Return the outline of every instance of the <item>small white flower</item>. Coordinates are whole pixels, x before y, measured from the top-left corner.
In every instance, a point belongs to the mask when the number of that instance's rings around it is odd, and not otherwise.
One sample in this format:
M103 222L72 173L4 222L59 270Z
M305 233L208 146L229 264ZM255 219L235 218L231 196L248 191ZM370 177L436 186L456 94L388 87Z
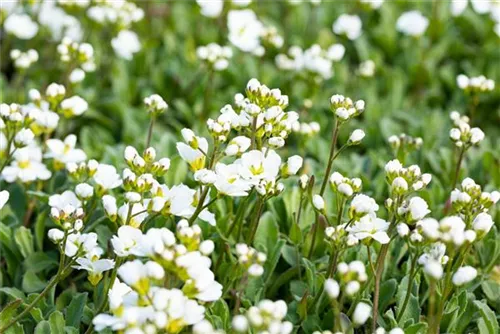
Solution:
M430 276L435 279L441 279L443 275L443 268L441 264L437 261L433 259L430 259L425 263L424 268L424 272Z
M320 196L321 195L315 194L312 199L313 205L316 210L320 211L324 211L325 209L325 204L324 199Z
M483 235L488 233L494 224L492 217L488 213L482 212L477 215L474 220L472 226L475 231Z
M333 32L338 35L346 35L350 40L354 40L358 38L362 32L362 22L359 16L353 15L343 14L339 16L333 25Z
M477 270L474 268L470 266L463 266L465 267L460 267L455 273L452 278L452 281L454 285L459 286L464 285L470 282L476 278L477 274Z
M417 37L423 35L427 28L429 24L429 20L425 17L417 10L412 10L414 11L409 11L402 14L398 19L396 25L397 30L407 35Z
M408 225L404 223L401 223L397 225L397 232L400 237L404 237L408 235L409 233L409 229Z
M340 286L337 281L336 281L333 279L327 279L324 284L326 293L331 299L337 299L340 293Z
M99 185L103 192L120 186L122 183L120 176L117 172L115 167L111 165L103 164L99 164L99 165L95 174L93 177L95 182Z
M361 302L356 305L352 318L354 324L358 326L359 326L365 323L371 315L372 307L365 303Z
M233 326L234 330L240 333L246 332L248 329L248 321L246 317L242 315L235 315L237 316L233 317L232 324L232 328Z
M70 117L82 115L84 112L88 110L88 103L82 98L78 96L73 96L73 97L65 99L60 103L60 107L66 117Z
M5 31L12 34L20 39L29 40L33 38L38 32L38 27L37 23L33 21L29 15L25 14L10 14L5 20L3 24Z
M365 136L365 132L364 131L360 129L355 129L351 134L349 138L349 142L353 143L351 144L356 144L360 143Z
M118 36L112 39L111 44L116 54L120 57L126 60L131 60L134 54L140 51L141 45L137 35L135 32L128 30L121 30L118 35Z

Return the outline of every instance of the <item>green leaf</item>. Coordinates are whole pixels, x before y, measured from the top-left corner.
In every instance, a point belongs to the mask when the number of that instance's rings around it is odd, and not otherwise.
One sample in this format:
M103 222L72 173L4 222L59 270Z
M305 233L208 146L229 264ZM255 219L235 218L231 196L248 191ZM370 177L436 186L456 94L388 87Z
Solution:
M44 320L44 321L39 322L37 326L35 327L34 334L51 334L51 329L50 324L49 322Z
M498 322L496 318L495 314L488 306L485 302L481 301L474 301L474 303L478 309L482 317L478 321L478 325L481 334L485 333L494 334L498 334L499 328Z
M24 227L24 226L20 226L22 227L17 228L14 233L14 238L17 245L20 251L24 258L26 258L31 254L34 252L33 237L30 230Z
M42 251L43 249L43 244L45 236L45 221L47 217L48 213L48 210L44 210L44 211L40 213L36 219L35 226L35 241L36 247L38 251Z
M414 324L406 328L405 327L404 333L407 334L422 334L427 333L428 324L423 322L419 322L421 323Z
M87 299L87 293L79 293L74 296L67 309L66 314L66 325L76 327L74 328L79 328L84 309Z
M32 271L27 271L24 276L22 282L22 287L24 291L29 293L42 291L47 285L47 282L42 280Z
M278 240L279 229L276 221L273 216L270 212L266 212L261 216L259 223L256 233L254 243L255 248L261 250L268 252L273 249L276 244Z
M380 314L383 314L388 305L390 304L396 292L397 288L397 280L395 279L391 279L386 281L381 285L380 289L379 310Z
M0 323L5 323L13 317L14 317L18 308L22 303L22 299L16 299L6 305L0 313Z
M62 313L58 311L54 311L49 317L49 321L52 333L55 334L65 334L65 328L64 330L65 325L65 321L64 317Z
M50 257L44 252L35 252L30 255L25 259L24 263L26 270L36 273L40 272L46 269L53 267L57 267L58 261Z
M17 298L24 300L26 297L26 295L20 290L16 288L6 287L2 287L4 288L0 288L0 292L2 292L6 294L10 297L15 299L19 299Z

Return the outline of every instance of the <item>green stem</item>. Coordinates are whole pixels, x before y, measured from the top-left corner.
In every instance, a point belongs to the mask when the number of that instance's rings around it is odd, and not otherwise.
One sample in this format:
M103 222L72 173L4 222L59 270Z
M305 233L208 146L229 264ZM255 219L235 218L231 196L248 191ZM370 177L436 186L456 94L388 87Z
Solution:
M154 126L156 117L154 116L156 115L152 115L151 118L150 124L149 126L145 149L149 148L150 146Z
M261 216L264 205L264 201L262 197L258 197L256 207L257 208L256 213L251 223L250 228L250 233L247 240L247 244L250 245L252 244L259 224L260 216Z
M416 273L416 266L418 257L417 254L414 254L411 264L411 266L408 281L407 289L405 298L402 306L398 313L397 319L395 320L399 323L401 319L408 304L411 294L411 290L415 273Z
M335 149L338 137L339 129L339 123L337 119L335 125L332 135L332 139L331 143L330 150L327 167L325 173L320 192L320 196L323 196L324 192L325 192L329 177L332 168L333 160L334 162Z
M0 329L0 333L5 333L8 328L17 323L35 307L40 300L44 298L49 291L58 283L63 276L64 272L74 263L71 261L65 266L60 266L60 267L56 275L50 281L43 291L17 316L15 317L4 326Z

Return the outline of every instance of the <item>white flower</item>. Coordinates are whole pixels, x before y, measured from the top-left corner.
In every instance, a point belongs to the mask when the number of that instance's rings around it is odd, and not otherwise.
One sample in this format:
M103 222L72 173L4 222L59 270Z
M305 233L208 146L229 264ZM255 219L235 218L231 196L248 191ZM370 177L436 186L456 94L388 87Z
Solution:
M214 184L219 193L234 197L241 196L247 196L252 184L245 180L243 180L240 174L240 166L236 164L227 165L222 163L217 163L215 167L216 175L216 180Z
M201 14L204 16L212 18L218 17L221 13L224 5L224 1L222 0L196 0L197 4L201 7Z
M4 24L3 24L5 31L14 35L19 39L30 40L36 35L38 31L38 27L37 23L32 20L29 15L25 14L10 14L5 20Z
M89 281L95 286L102 278L102 272L113 269L115 264L114 260L106 259L93 259L91 258L83 257L76 260L77 265L71 266L74 268L80 270L84 270L88 271L89 275Z
M15 135L14 139L14 143L16 147L23 147L27 146L32 143L35 137L34 133L30 130L32 129L23 128Z
M460 267L455 273L452 278L452 281L454 285L459 286L466 284L470 282L476 278L477 274L477 270L474 268L470 266L463 266L465 267Z
M125 257L130 255L141 256L145 256L145 246L143 243L147 242L142 233L139 229L129 226L125 225L120 227L117 232L117 235L112 236L111 243L114 251L117 256L121 257Z
M58 229L54 228L48 231L48 236L51 241L55 243L58 243L64 238L65 234L64 232Z
M203 169L196 171L194 174L194 179L199 182L206 185L207 184L212 184L216 182L217 178L217 176L215 172L207 169Z
M117 214L117 208L116 199L112 196L108 195L104 195L102 199L104 209L107 216L111 218L113 221Z
M414 197L410 199L409 204L410 216L412 220L420 220L424 218L429 212L430 214L430 210L428 210L428 205L425 200L424 200L420 197Z
M75 188L76 195L80 198L84 199L88 199L92 197L94 192L94 190L92 186L86 183L79 183Z
M373 198L370 197L363 194L357 194L353 199L350 206L350 212L352 212L352 215L359 216L363 216L367 214L374 214L380 208Z
M321 195L315 194L312 199L313 205L315 209L319 211L323 211L325 208L325 204L324 199L320 196Z
M72 83L78 83L82 82L85 78L85 71L79 68L75 68L70 74L69 77L69 81Z
M474 230L478 233L480 233L483 235L488 233L494 224L492 217L488 213L482 212L477 215L474 220L472 226Z
M69 135L62 141L58 139L50 139L45 142L47 146L49 151L43 156L46 158L52 158L56 161L65 165L69 163L79 163L86 160L87 156L83 150L75 148L77 139L77 138L74 134Z
M471 137L470 142L473 144L477 144L482 141L485 137L485 136L484 132L480 129L476 127L470 130Z
M391 187L392 191L393 191L396 193L402 193L407 191L408 189L408 184L406 180L402 177L396 177L393 181Z
M9 199L10 195L8 191L6 190L2 190L4 191L0 191L0 211L3 208Z
M344 34L351 40L355 40L361 35L362 31L362 21L358 16L354 15L343 14L339 16L333 25L333 32L338 35L342 35Z
M417 37L423 35L427 28L429 24L429 20L425 17L417 10L412 10L414 11L409 11L402 14L398 19L396 25L397 30L407 35Z
M145 98L144 97L144 102L148 108L148 111L152 113L161 113L168 109L168 105L165 101L160 95L157 94L153 94L149 96Z
M49 197L49 205L53 208L55 208L62 211L62 210L66 210L67 207L70 206L73 208L73 212L76 209L81 207L81 202L77 197L74 192L68 190L60 194L53 195Z
M352 226L347 229L350 234L351 234L359 240L362 240L368 238L373 239L382 244L387 244L390 240L390 239L386 231L387 231L389 227L389 223L381 219L376 217L372 214L368 214L364 216Z
M66 256L72 257L79 253L80 256L84 256L89 253L93 251L97 246L97 234L93 233L84 234L76 234L72 234L68 235L65 246L64 247Z
M120 176L117 172L115 167L111 165L103 164L100 163L94 176L94 180L100 187L102 191L106 191L120 186L122 183Z
M453 16L457 16L461 15L466 8L467 8L468 0L452 0L450 4L450 6L451 12Z
M82 115L84 112L88 110L88 103L82 98L78 96L73 96L73 97L65 99L60 103L60 107L66 117L70 117Z
M273 180L277 177L281 163L281 158L275 151L271 150L267 152L256 150L252 150L242 155L238 162L241 166L240 173L243 178L252 182L257 182L260 180Z
M236 331L240 333L247 332L248 328L248 321L246 317L242 315L237 315L233 317L232 322L232 326L234 329Z
M371 306L365 303L361 302L356 305L352 318L354 324L358 326L363 324L367 321L371 314L372 308Z
M360 129L355 129L351 134L349 138L349 142L353 143L351 144L356 144L360 142L365 137L365 133L364 131Z
M123 30L119 32L118 36L112 39L111 44L116 54L120 57L127 60L131 60L134 54L140 51L141 45L137 35L135 32L128 30Z
M441 263L434 259L431 258L426 261L424 265L424 269L423 269L425 273L435 279L441 279L443 275L443 268Z
M257 18L257 17L253 11L249 9L243 10L230 10L227 17L227 21L229 33L229 39L231 43L240 49L245 52L250 52L254 53L259 52L261 47L260 42L260 37L264 31L264 26Z
M6 182L12 183L16 180L26 183L27 182L32 182L36 180L46 180L51 177L51 173L42 162L42 152L40 148L35 146L28 146L14 151L14 161L2 171L2 175Z
M401 223L397 225L397 232L400 237L404 237L408 235L409 233L409 229L408 225L404 223Z
M303 158L297 155L288 158L287 162L284 169L286 171L286 175L296 175L299 169L302 167L303 163Z
M337 281L336 281L333 279L327 279L324 284L326 293L331 299L337 299L340 293L340 286Z

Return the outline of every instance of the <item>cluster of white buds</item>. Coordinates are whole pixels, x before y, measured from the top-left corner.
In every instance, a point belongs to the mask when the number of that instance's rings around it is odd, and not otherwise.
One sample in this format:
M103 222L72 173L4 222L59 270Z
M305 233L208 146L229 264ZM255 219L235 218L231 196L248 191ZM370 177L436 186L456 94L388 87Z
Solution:
M482 141L484 140L485 136L484 132L480 128L476 127L471 128L469 124L469 119L465 116L460 116L459 112L454 111L450 113L450 117L456 127L451 129L449 135L451 139L457 147L464 147L465 150L474 145L478 145Z
M255 249L243 243L236 244L236 253L238 256L238 261L240 265L245 269L250 276L255 277L261 276L264 272L263 264L264 264L267 258L266 254L258 251Z
M346 230L347 224L342 224L334 227L328 226L325 230L325 236L327 241L331 242L334 247L338 249L338 247L351 247L356 245L359 243L359 239L348 233L347 228Z
M131 146L126 146L124 153L124 158L131 171L135 174L138 175L150 174L157 177L163 176L170 168L170 159L164 157L156 161L156 150L152 147L146 148L141 156L136 149Z
M230 122L226 122L222 117L220 117L216 120L210 119L207 120L207 128L209 132L216 142L220 142L221 143L226 142L229 134L231 130L231 126Z
M393 135L388 138L388 141L391 147L396 153L400 151L408 152L420 149L423 144L423 141L421 137L412 137L404 133L397 135Z
M320 129L320 124L317 122L309 122L311 123L303 122L298 122L298 121L294 123L293 127L292 127L294 132L309 137L311 137L319 133Z
M337 172L333 172L329 180L333 191L347 198L352 196L352 195L360 192L362 187L362 181L358 178L354 178L350 179Z
M366 270L363 262L359 261L353 261L348 264L344 262L339 263L337 267L337 272L340 279L340 284L343 288L344 293L348 296L352 297L359 291L362 283L366 282L367 278Z
M198 47L196 51L197 57L208 65L209 68L217 71L221 71L226 69L229 65L229 61L233 55L232 49L228 46L221 46L215 43L210 43L209 45L203 46Z
M187 297L206 302L218 300L222 294L222 286L215 281L214 274L210 269L211 261L208 256L214 251L214 243L210 240L200 241L201 230L194 226L190 227L184 219L177 231L177 239L175 234L166 228L152 228L143 234L139 229L132 226L122 226L118 229L118 233L110 240L115 254L120 257L127 257L131 255L146 257L153 260L156 265L175 276L183 282L182 291Z
M355 103L351 98L341 95L333 95L330 99L330 107L333 112L337 117L340 122L345 122L355 117L364 112L365 108L365 102L362 100L357 100Z
M120 30L127 29L134 23L143 19L144 15L144 11L132 1L108 1L103 1L95 2L87 11L87 16L93 21L102 24L114 24Z
M391 186L391 195L396 196L406 194L413 191L419 191L428 185L432 179L432 175L425 173L422 174L418 165L412 165L408 167L404 167L399 160L395 159L390 161L385 165L386 179ZM386 203L387 208L392 208L393 202L390 198Z
M334 75L333 66L333 62L338 62L343 58L345 51L344 45L338 44L334 44L327 50L322 49L319 45L316 44L305 50L297 46L293 46L289 49L288 54L280 54L276 56L276 64L279 69L295 72L306 77L311 76L314 80L318 81L330 79Z
M446 247L449 253L453 253L465 245L469 245L477 239L477 234L474 230L472 224L466 224L462 218L458 216L448 216L438 221L432 218L427 218L417 222L417 229L426 241L436 242L439 241L446 245ZM484 217L480 217L481 220Z
M283 38L279 33L276 27L272 26L265 26L261 31L261 35L260 35L262 43L265 45L269 45L277 49L281 48L282 47L284 43L284 39Z
M39 57L37 50L31 49L25 52L23 52L17 49L14 49L10 51L10 57L14 62L14 66L19 69L23 70L27 69L34 63L38 61Z
M376 66L374 61L369 59L361 63L360 64L358 68L358 72L361 77L368 78L373 77L375 73Z
M191 299L182 291L176 288L168 289L164 287L165 273L162 267L154 261L143 263L139 260L126 262L118 270L118 275L123 283L116 279L109 293L109 307L111 314L103 313L97 315L92 321L96 331L101 331L108 327L113 330L117 328L125 333L178 333L193 325L200 323L204 319L205 307L201 306L196 300Z
M457 76L456 82L459 88L467 92L472 94L477 93L489 92L494 90L495 86L495 82L491 79L487 78L483 75L476 77L469 77L463 74Z
M183 219L177 223L177 228L176 237L185 248L189 251L198 251L205 256L209 256L213 252L214 248L214 244L212 240L201 241L202 232L200 227L197 225L190 226L187 220Z
M66 163L66 169L69 176L78 182L84 182L94 176L97 170L99 164L96 160L92 159L90 161L78 163Z
M287 305L282 299L275 302L265 299L260 301L257 305L249 308L244 315L238 315L233 318L232 322L232 326L235 331L239 333L244 333L250 331L257 334L273 333L288 334L292 333L293 329L293 324L288 321L283 321L287 313Z
M85 77L85 72L93 72L96 67L94 56L94 48L88 43L82 43L80 44L74 41L69 37L65 36L57 47L57 50L60 56L61 61L70 65L73 69L69 76L70 82L75 83L81 82Z
M152 94L144 99L144 102L147 107L149 113L156 115L160 114L164 112L168 109L168 105L160 95L156 94Z

